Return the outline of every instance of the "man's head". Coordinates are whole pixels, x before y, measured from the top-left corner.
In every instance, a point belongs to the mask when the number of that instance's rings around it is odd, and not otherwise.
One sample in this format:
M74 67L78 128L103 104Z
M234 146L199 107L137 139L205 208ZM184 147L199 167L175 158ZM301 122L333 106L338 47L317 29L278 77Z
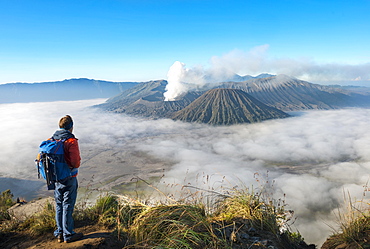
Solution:
M73 121L71 117L72 116L67 115L63 117L62 117L59 122L59 127L62 129L69 130L73 129Z

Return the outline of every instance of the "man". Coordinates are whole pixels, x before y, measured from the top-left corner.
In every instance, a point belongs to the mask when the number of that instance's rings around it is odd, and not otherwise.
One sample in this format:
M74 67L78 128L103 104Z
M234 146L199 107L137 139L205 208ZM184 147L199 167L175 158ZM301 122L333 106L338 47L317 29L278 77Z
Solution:
M52 139L57 140L64 140L64 158L71 171L71 176L56 182L55 185L54 195L56 204L56 221L57 229L54 233L58 240L58 242L63 242L68 243L82 238L83 234L74 232L74 222L72 216L77 196L78 183L76 178L81 161L78 141L72 133L73 131L73 120L68 114L60 119L59 124L60 129L53 134Z

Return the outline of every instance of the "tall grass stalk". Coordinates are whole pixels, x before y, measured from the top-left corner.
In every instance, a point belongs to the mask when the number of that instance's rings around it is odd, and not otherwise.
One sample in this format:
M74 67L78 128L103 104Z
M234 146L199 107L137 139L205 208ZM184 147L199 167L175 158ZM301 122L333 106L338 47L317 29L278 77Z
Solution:
M107 226L113 226L116 224L116 220L118 209L119 211L118 197L110 194L106 194L106 195L99 197L96 202L94 206L91 207L89 211L90 215L93 220L97 219L100 224Z
M339 233L332 237L336 237L335 244L339 245L340 243L355 244L359 247L357 248L370 248L369 241L364 241L370 239L370 204L363 200L359 201L353 202L349 193L348 194L348 198L344 197L347 208L344 212L339 212L338 217L340 229ZM364 247L364 242L368 246Z

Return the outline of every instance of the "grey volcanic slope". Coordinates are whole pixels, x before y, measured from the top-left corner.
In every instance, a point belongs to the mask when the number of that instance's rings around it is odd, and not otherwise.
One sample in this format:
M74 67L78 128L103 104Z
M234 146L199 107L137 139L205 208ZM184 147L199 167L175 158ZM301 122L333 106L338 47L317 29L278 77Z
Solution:
M365 94L360 94L342 89L315 84L300 80L284 75L278 75L276 76L259 79L253 79L243 82L227 82L222 84L217 88L226 88L241 89L262 102L268 105L279 109L285 111L316 109L335 109L345 107L361 107L370 106L370 96Z
M182 110L178 111L173 115L173 119L189 122L198 122L217 125L229 125L241 123L251 123L258 122L269 119L284 118L289 116L289 115L275 108L269 107L251 96L242 90L234 89L212 89L205 93Z
M164 101L163 93L165 92L165 88L168 82L164 80L160 80L158 81L152 81L138 84L137 86L127 90L116 96L107 100L106 103L97 106L109 112L122 113L130 115L136 115L144 117L158 118L169 117L175 112L182 109L188 105L198 97L200 96L200 93L191 92L181 96L180 101Z
M140 83L133 87L124 91L121 93L107 100L106 103L101 106L107 109L107 110L112 109L112 110L120 107L123 105L127 105L133 103L139 99L143 98L149 101L164 101L163 93L165 92L165 88L168 82L164 80L158 80L156 81L152 81Z

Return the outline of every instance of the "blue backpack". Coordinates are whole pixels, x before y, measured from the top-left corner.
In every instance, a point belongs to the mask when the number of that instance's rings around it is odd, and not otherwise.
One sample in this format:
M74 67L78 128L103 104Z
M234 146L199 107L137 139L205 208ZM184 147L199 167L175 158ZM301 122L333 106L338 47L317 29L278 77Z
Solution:
M39 148L40 160L37 164L38 174L38 178L40 178L40 173L46 181L48 191L55 189L55 182L62 182L72 176L71 170L65 160L64 155L64 143L65 139L59 140L51 139L44 141L40 144Z

